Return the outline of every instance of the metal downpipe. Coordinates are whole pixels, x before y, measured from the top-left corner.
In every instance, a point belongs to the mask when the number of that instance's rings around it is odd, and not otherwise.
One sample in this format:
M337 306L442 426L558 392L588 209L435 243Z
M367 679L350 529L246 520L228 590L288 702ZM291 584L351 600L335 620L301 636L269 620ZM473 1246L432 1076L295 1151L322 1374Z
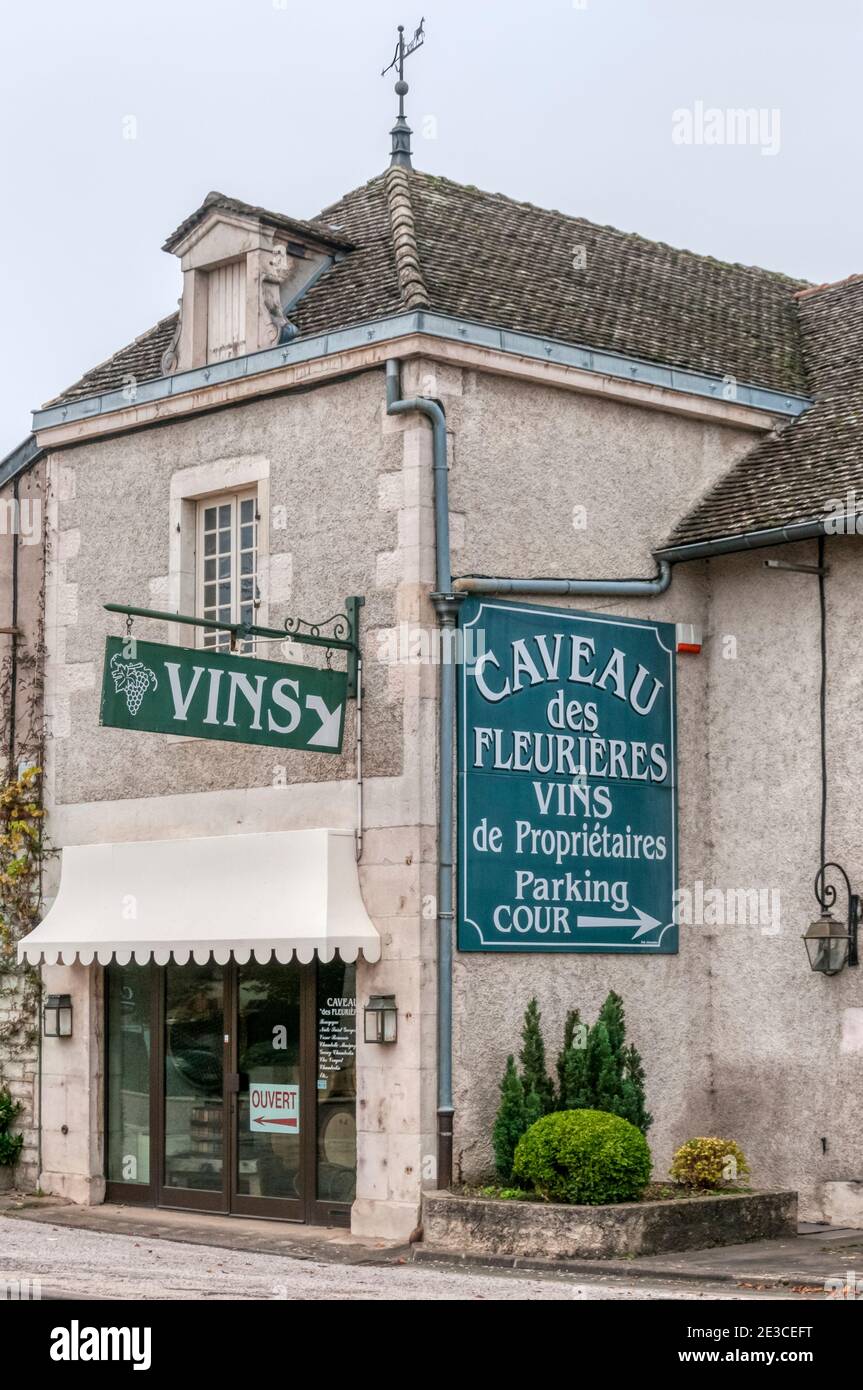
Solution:
M400 399L400 373L398 361L389 360L386 365L387 414L422 413L430 420L433 434L433 456L436 590L431 596L442 628L439 713L439 793L437 895L437 1183L442 1190L451 1187L453 1165L452 1002L454 835L454 762L455 687L454 642L458 609L464 595L453 591L450 554L446 422L445 412L437 401L420 397Z

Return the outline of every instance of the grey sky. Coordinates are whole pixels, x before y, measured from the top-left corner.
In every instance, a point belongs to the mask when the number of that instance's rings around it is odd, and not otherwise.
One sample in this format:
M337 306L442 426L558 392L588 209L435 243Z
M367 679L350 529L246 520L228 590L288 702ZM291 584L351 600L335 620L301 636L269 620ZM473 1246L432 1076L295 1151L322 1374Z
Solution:
M398 21L411 31L425 12L427 43L409 62L408 118L414 130L414 164L421 168L728 260L759 264L821 282L862 270L859 90L863 7L855 0L540 0L333 0L308 7L292 0L42 0L5 8L0 129L5 216L2 226L3 380L0 457L28 433L29 411L174 309L179 291L179 263L159 250L165 237L213 188L297 216L307 216L385 168L394 113L393 75L378 76L391 55ZM780 126L764 127L775 155L751 144L674 143L673 112L705 107L778 110Z

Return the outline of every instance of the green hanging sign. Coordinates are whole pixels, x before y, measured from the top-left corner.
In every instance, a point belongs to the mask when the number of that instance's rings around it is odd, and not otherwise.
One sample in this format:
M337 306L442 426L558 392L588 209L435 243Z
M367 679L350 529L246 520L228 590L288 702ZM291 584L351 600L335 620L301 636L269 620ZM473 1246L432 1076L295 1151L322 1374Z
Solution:
M106 641L100 716L101 725L199 738L337 754L342 748L347 681L345 672L270 661L235 653L184 648L111 636Z
M675 703L675 628L670 624L468 597L460 612L458 945L462 951L660 954L678 950L673 896L677 885Z

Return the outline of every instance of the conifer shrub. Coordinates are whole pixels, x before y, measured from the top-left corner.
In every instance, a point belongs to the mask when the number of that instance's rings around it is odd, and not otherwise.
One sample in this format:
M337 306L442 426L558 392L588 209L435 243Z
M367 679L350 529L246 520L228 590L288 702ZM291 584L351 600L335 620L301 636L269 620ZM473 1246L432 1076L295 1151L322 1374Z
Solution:
M740 1179L749 1175L749 1168L743 1152L735 1142L718 1137L698 1137L687 1142L675 1151L670 1171L671 1176L678 1182L697 1189L717 1191L727 1184L733 1185Z
M640 1055L634 1046L627 1046L624 1008L620 997L612 991L606 998L595 1024L589 1027L582 1022L578 1010L569 1011L565 1021L563 1044L556 1060L557 1087L548 1072L539 1005L535 997L529 1001L524 1016L518 1066L510 1055L500 1085L500 1101L493 1129L492 1140L497 1175L506 1185L514 1181L513 1163L517 1142L540 1117L557 1111L572 1110L607 1111L629 1121L645 1135L652 1121L645 1102L645 1077Z
M592 1109L608 1111L630 1121L646 1135L652 1121L645 1099L645 1077L640 1055L634 1046L626 1046L625 1014L621 997L611 990L602 1006L596 1023L587 1030L586 1042L577 1012L571 1013L566 1020L563 1048L557 1060L558 1088L556 1109Z
M525 1012L522 1030L522 1047L519 1054L521 1072L516 1066L513 1055L508 1056L504 1075L500 1084L500 1101L493 1129L492 1140L497 1175L506 1183L511 1182L514 1153L519 1139L534 1122L554 1108L554 1085L547 1072L544 1041L541 1029L541 1015L536 998L532 998Z
M639 1200L650 1178L651 1158L646 1139L637 1127L620 1116L596 1110L568 1110L544 1115L519 1139L513 1162L513 1174L518 1182L546 1201L583 1205L595 1205Z
M540 1114L550 1113L555 1107L554 1085L547 1071L544 1041L541 1026L541 1015L536 997L530 1000L525 1013L522 1034L522 1048L519 1055L522 1069L522 1080L526 1097L535 1092L540 1104Z

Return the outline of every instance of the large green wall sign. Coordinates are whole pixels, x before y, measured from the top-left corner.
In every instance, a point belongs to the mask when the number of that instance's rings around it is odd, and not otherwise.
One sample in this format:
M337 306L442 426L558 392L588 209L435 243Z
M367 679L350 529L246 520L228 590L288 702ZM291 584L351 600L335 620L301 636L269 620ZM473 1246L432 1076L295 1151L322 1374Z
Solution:
M213 650L190 649L111 636L106 642L100 721L103 725L186 736L339 754L342 744L347 677L344 672L265 660Z
M677 951L677 927L672 918L677 875L674 625L470 597L462 604L459 688L459 880L458 945L463 951L528 951L668 953Z

